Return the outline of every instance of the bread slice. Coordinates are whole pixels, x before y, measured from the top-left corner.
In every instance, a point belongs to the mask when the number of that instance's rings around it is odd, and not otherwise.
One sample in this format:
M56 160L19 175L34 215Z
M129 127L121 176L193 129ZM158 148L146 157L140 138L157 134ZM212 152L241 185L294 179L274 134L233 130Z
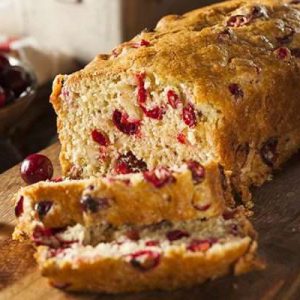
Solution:
M268 178L274 168L278 167L300 147L300 91L298 84L300 79L299 64L300 40L298 36L300 25L297 17L300 11L300 5L279 0L261 0L257 2L228 1L179 16L169 16L162 19L154 30L144 31L132 40L114 49L111 55L98 55L85 69L70 75L62 75L55 78L51 100L58 117L58 130L62 147L60 158L64 174L72 177L83 178L111 173L129 172L153 168L158 165L173 166L191 159L203 164L215 160L228 170L233 172L232 181L237 192L242 192L244 198L249 198L248 189L250 184L260 185Z
M226 220L222 217L217 217L206 220L199 219L172 223L164 221L158 224L144 226L98 227L86 228L79 224L60 231L39 230L39 234L35 233L35 240L38 245L36 257L40 269L43 275L49 278L50 282L56 287L71 291L93 291L109 293L130 292L157 289L168 290L195 285L209 279L214 279L228 273L232 272L236 275L262 266L256 259L256 247L255 234L251 226L244 217L239 216L234 218Z
M65 180L61 182L42 182L22 188L16 196L16 213L18 220L14 235L14 239L20 239L25 235L31 235L33 229L39 224L46 227L60 228L79 223L85 226L93 224L109 224L113 225L130 224L151 224L166 220L172 221L214 217L223 213L226 204L230 203L230 193L226 188L226 178L217 164L203 166L195 162L189 162L178 169L172 170L165 168L159 168L149 172L114 176L81 180Z

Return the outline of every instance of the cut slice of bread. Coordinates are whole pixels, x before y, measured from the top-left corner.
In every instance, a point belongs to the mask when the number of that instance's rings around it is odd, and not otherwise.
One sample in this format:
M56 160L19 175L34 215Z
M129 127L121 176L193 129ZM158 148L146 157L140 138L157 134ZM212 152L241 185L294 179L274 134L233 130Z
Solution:
M234 218L226 220L222 217L212 218L206 221L198 219L190 221L172 222L163 222L146 226L131 226L111 227L95 226L88 228L78 224L63 231L39 229L39 234L35 233L35 240L37 244L37 250L36 259L43 275L49 278L51 283L56 287L72 291L93 291L111 293L139 291L157 289L168 290L195 285L209 279L213 279L231 272L238 274L263 266L256 260L256 247L255 234L249 222L241 215Z
M19 239L26 235L30 235L36 224L42 224L42 226L59 228L79 223L83 225L102 224L120 225L125 224L151 224L166 220L172 221L214 217L223 213L226 204L230 203L230 193L226 187L226 178L217 164L211 164L203 166L195 162L189 162L178 169L158 168L150 172L112 176L104 178L99 178L80 180L67 180L60 182L41 182L21 189L17 195L16 204L16 214L18 218L18 224L15 230L14 238Z
M251 2L240 1L229 1L194 11L181 16L166 16L153 31L144 31L132 40L119 46L109 55L99 55L85 69L70 75L58 76L54 83L51 101L58 116L58 131L62 147L60 158L64 174L74 177L85 178L109 173L128 172L147 168L151 169L159 165L171 166L175 164L180 166L183 161L192 159L205 164L213 159L233 173L232 182L237 192L242 192L245 200L249 198L248 187L252 184L260 185L268 179L273 169L278 167L300 147L300 101L299 43L298 34L300 28L298 17L300 6L292 2L263 0ZM118 166L134 161L135 168Z

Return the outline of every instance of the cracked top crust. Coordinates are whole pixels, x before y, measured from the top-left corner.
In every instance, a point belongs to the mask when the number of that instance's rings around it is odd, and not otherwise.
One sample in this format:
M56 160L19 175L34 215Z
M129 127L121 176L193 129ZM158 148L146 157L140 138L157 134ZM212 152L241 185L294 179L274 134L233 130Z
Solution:
M196 10L181 16L167 16L160 21L153 32L143 32L132 40L117 47L110 56L104 55L99 55L84 69L66 77L65 84L74 92L83 93L83 85L88 89L94 81L100 81L110 79L117 80L119 72L126 72L145 71L155 75L162 82L176 84L184 83L192 88L197 102L211 103L222 112L226 119L234 125L241 125L248 119L256 115L256 122L249 126L246 135L260 124L262 128L271 120L286 125L286 121L291 119L296 103L287 107L285 102L277 99L296 96L292 86L298 82L300 76L299 71L299 58L292 55L287 59L278 59L275 49L288 46L291 50L300 46L300 5L289 4L285 1L231 1ZM238 27L228 26L231 16L246 16L252 13L253 9L257 9L261 11L247 23ZM228 87L233 83L238 84L243 92L243 99L236 99ZM284 120L278 120L272 109L275 106L286 111ZM285 37L292 33L293 37L288 45L283 41ZM131 46L144 40L150 44L138 47ZM53 93L52 102L59 110L59 103ZM270 115L266 118L262 108L269 109ZM246 118L240 119L241 113Z
M235 159L235 145L246 143L257 152L269 138L286 136L286 141L279 142L290 144L280 148L282 153L273 167L277 167L296 150L300 141L299 126L300 128L300 91L297 87L300 79L299 65L300 61L300 5L296 1L258 0L256 1L229 1L193 11L181 16L167 16L162 19L154 30L145 30L130 41L122 44L113 50L111 55L99 55L82 70L68 76L58 76L55 81L51 101L62 120L64 116L60 95L62 86L67 87L70 92L83 95L90 89L103 82L118 82L121 73L131 77L138 72L144 72L161 85L183 85L191 91L196 103L210 105L218 112L217 133L214 137L220 162L227 170L233 170ZM260 184L264 181L258 178L252 181Z

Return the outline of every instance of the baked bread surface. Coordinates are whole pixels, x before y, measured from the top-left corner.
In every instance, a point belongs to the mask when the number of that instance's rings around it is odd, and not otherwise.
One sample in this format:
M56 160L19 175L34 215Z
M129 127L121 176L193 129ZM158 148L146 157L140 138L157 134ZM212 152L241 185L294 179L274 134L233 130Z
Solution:
M251 226L243 217L225 221L221 217L203 221L197 220L167 224L163 223L141 228L134 227L140 236L131 241L126 234L127 229L117 229L113 232L114 236L111 241L103 240L93 246L89 244L83 245L79 243L68 244L68 248L50 248L52 246L38 245L36 257L43 276L48 277L53 286L72 291L95 291L108 293L131 292L159 289L170 290L182 287L187 287L231 273L238 275L244 272L258 268L262 266L256 258L256 246L255 235Z
M119 46L109 55L99 55L84 69L68 76L58 76L54 83L51 101L58 115L58 129L62 148L60 157L64 173L73 177L87 177L114 172L115 158L130 151L139 159L144 161L149 169L159 165L179 165L183 160L192 159L204 162L214 159L224 166L225 170L233 172L233 186L245 199L249 196L247 187L252 184L260 185L268 178L273 169L278 167L300 147L300 91L299 86L300 6L293 1L229 1L193 11L181 16L168 16L162 19L154 30L144 31L132 40ZM117 110L124 114L118 120L127 123L134 119L139 134L125 134L119 130L113 120L113 114ZM100 146L91 139L91 132L95 129L100 130L109 139L109 146ZM167 101L169 91L174 92L181 102L175 110ZM147 100L142 104L144 92Z
M41 225L47 228L62 228L79 223L85 226L104 224L118 226L125 224L132 224L147 225L160 222L164 220L173 221L189 220L199 218L209 218L222 215L230 199L226 198L228 193L223 190L222 182L223 178L217 164L205 165L205 172L201 178L195 178L192 171L185 165L175 171L164 169L167 176L163 178L162 185L156 185L144 178L143 173L112 176L106 178L102 177L82 180L65 180L61 182L41 182L22 188L16 196L16 211L23 211L17 214L18 222L14 234L14 239L21 239L32 235L34 228Z

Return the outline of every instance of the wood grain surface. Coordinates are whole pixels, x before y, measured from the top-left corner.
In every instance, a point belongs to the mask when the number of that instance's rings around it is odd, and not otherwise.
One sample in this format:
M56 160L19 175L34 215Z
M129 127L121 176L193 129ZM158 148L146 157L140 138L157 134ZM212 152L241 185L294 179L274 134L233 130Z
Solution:
M259 254L267 262L267 268L263 271L250 273L237 278L229 276L217 280L211 281L193 289L170 292L153 292L115 296L106 295L65 293L48 285L47 280L40 275L33 258L33 250L29 244L12 241L10 237L15 223L13 203L12 196L22 184L19 174L19 165L0 175L0 299L20 299L24 300L39 299L92 299L115 300L149 300L214 299L259 299L263 300L276 299L291 300L300 299L300 154L296 154L272 180L254 191L255 205L255 214L252 220L259 234ZM58 154L60 147L56 144L43 151L53 161L57 175L59 175ZM175 273L181 270L174 270Z

